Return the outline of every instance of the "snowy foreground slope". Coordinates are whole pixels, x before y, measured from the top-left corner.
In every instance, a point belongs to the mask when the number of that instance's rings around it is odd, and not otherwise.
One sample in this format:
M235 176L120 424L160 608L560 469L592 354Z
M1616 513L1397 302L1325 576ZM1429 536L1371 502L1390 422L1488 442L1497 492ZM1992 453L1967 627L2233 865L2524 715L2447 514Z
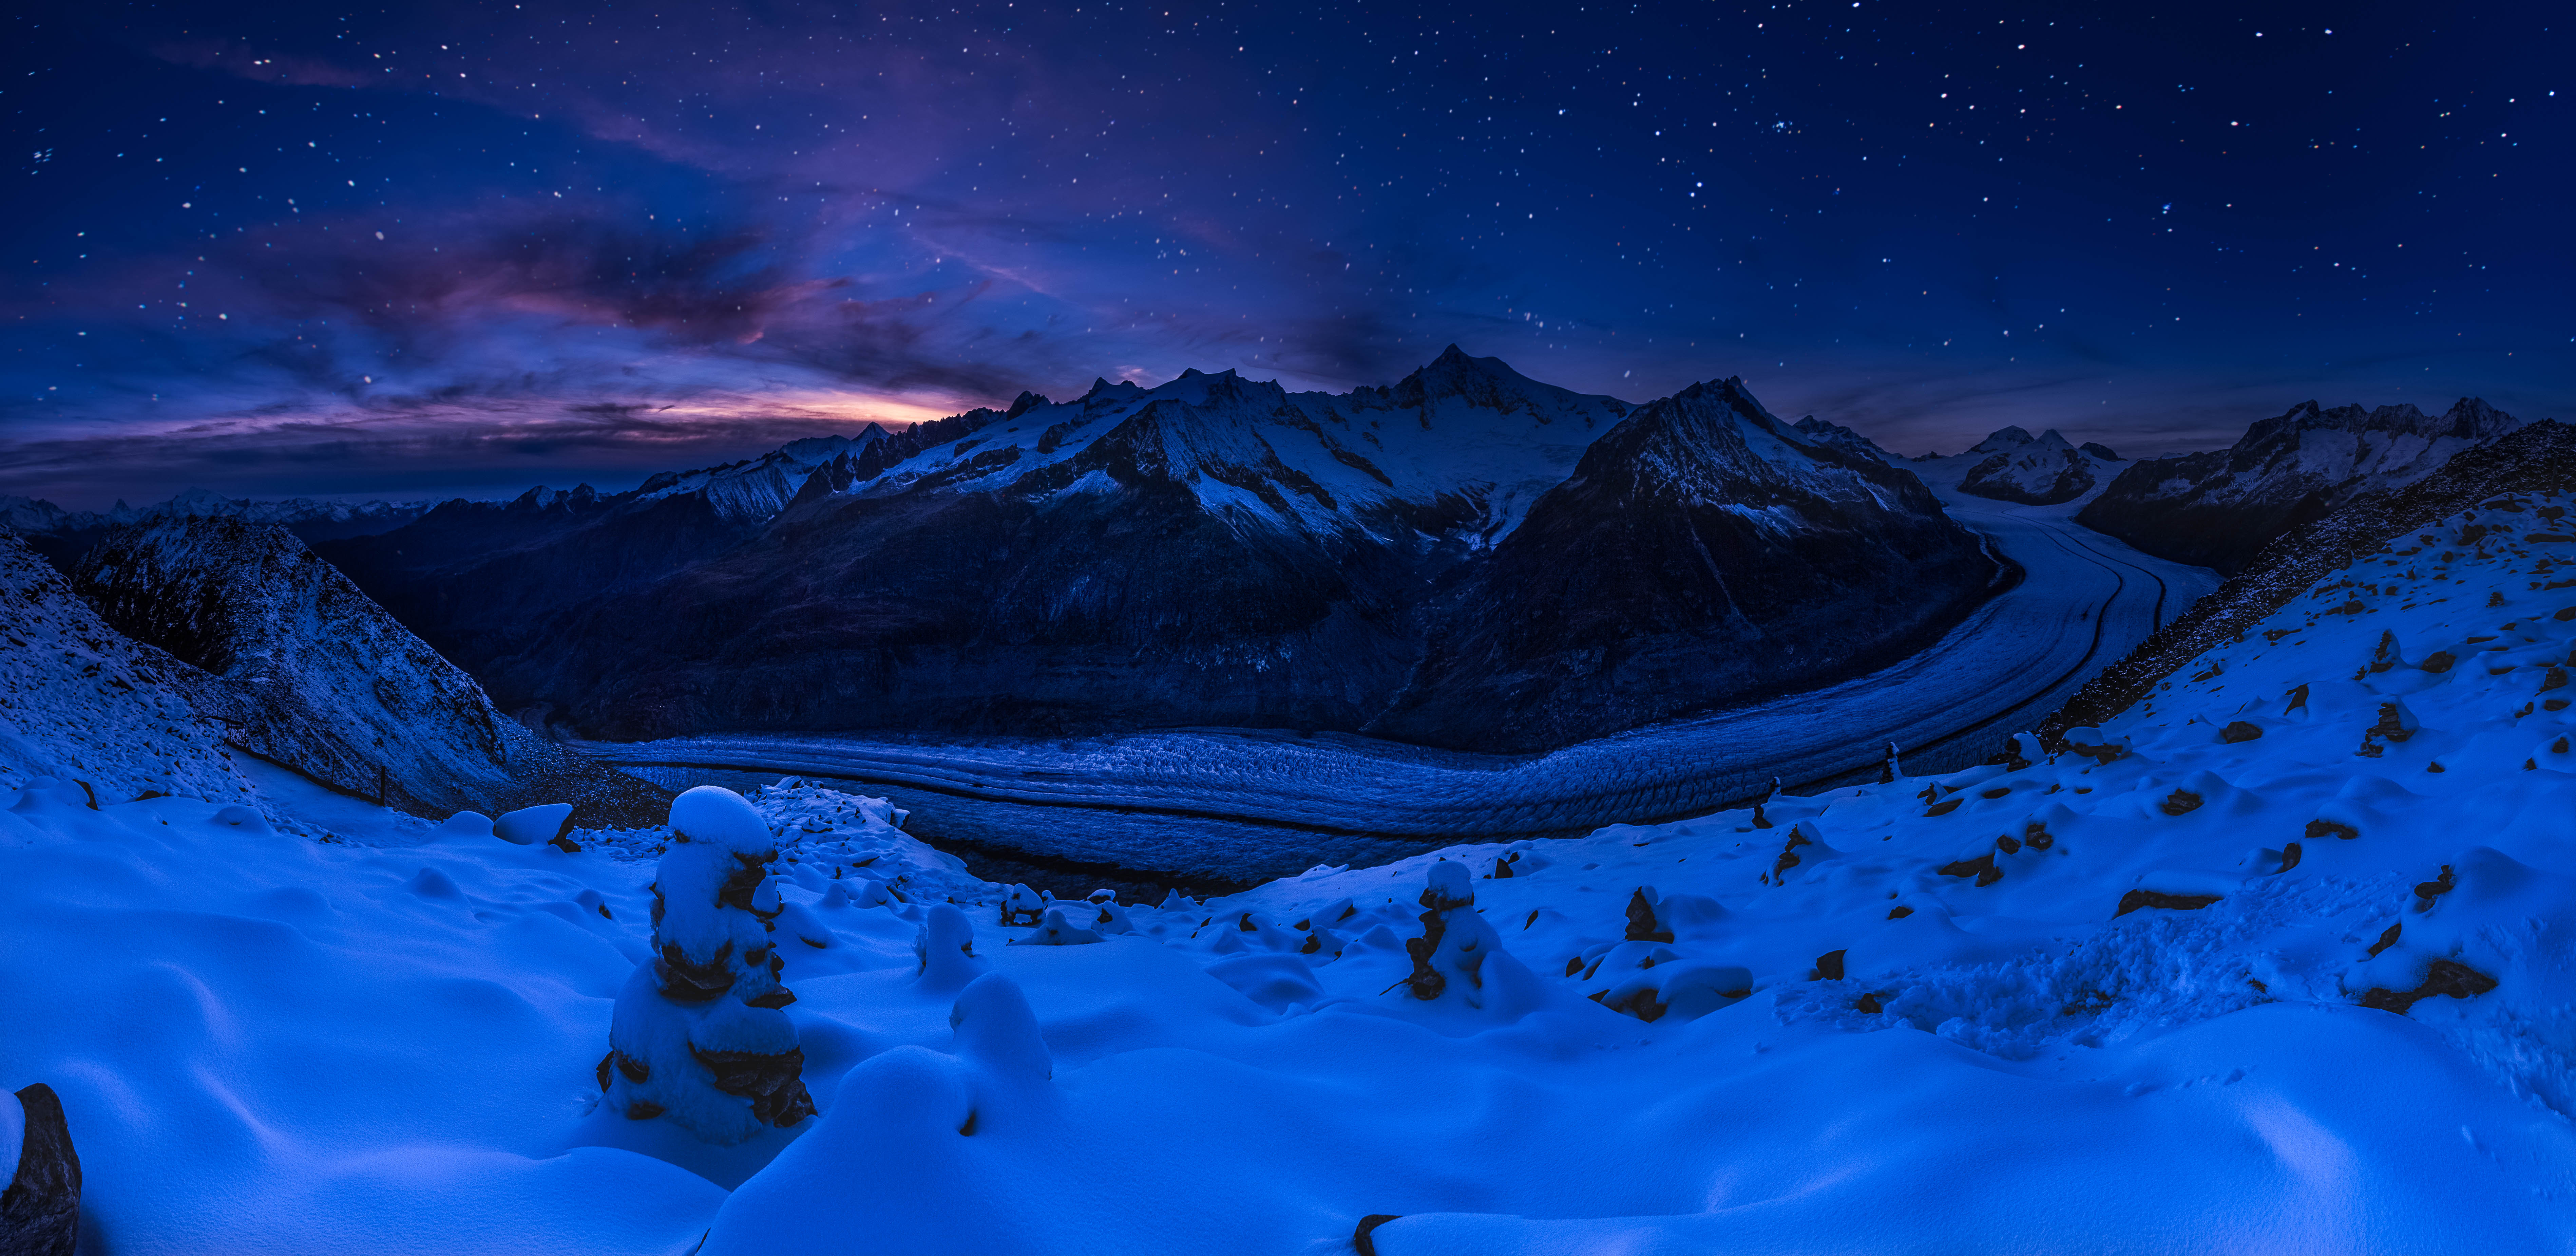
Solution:
M2408 531L2211 648L2053 758L2025 741L2025 760L1565 840L1460 845L1384 867L1316 870L1208 903L1059 904L1056 922L1003 926L1009 896L895 830L884 806L798 783L753 798L781 836L779 939L817 1117L726 1150L596 1107L611 995L643 955L654 831L575 832L578 854L348 813L319 845L201 802L164 798L91 810L76 790L0 789L0 981L24 1011L0 1045L0 1084L45 1080L61 1093L88 1170L91 1225L113 1252L1164 1253L2525 1252L2576 1244L2576 711L2576 576L2567 500L2523 493ZM1020 987L1033 1021L950 1020L965 981L992 972ZM922 919L943 898L969 905L973 955L916 956Z

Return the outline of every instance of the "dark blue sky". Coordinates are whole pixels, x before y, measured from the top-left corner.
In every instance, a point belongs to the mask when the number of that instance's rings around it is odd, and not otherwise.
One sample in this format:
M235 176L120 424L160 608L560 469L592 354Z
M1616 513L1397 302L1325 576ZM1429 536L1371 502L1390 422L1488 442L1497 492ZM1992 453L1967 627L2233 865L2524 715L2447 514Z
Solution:
M11 140L0 218L0 489L87 507L199 484L251 495L485 494L718 461L872 417L903 420L1198 366L1335 389L1394 380L1453 341L1549 381L1643 400L1705 377L1741 374L1776 411L1845 421L1905 453L1955 449L2007 421L2147 454L2213 445L2301 399L2442 406L2468 392L2525 415L2576 417L2572 17L2553 4L2125 6L1950 4L1149 5L447 4L385 8L104 3L22 5L0 24L0 111Z

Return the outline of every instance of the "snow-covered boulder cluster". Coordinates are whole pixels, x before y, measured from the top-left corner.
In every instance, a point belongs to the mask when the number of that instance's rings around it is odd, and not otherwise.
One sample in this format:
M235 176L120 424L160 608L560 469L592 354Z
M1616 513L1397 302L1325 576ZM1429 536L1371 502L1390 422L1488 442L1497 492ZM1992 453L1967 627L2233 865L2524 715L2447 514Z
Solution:
M786 964L773 937L782 903L768 876L778 848L765 818L739 795L721 787L701 786L682 793L671 807L673 844L657 866L653 888L651 962L638 967L619 994L608 1051L595 1070L609 1107L636 1121L664 1117L711 1143L735 1144L766 1127L793 1126L814 1112L801 1076L803 1060L795 1029L781 1011L796 998L779 980Z

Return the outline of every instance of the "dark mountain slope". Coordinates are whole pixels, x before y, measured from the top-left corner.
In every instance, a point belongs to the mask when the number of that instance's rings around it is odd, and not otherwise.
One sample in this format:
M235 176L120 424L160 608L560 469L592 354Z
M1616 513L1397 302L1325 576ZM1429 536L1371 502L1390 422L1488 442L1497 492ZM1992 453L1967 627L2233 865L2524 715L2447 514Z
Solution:
M1949 520L1916 477L1778 422L1735 379L1698 385L1643 407L1589 449L1570 481L1550 492L1440 610L1429 656L1407 692L1367 731L1440 744L1523 751L1564 744L1754 695L1821 683L1886 659L1943 631L1983 597L1997 572L1973 536Z

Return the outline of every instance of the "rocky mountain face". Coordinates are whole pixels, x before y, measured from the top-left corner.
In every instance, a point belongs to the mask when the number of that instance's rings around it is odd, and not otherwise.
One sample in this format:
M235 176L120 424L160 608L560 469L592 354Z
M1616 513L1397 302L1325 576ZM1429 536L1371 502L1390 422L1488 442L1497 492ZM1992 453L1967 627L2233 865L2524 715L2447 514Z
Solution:
M199 798L221 803L251 803L255 792L230 761L217 725L199 715L187 696L191 687L207 678L195 668L161 650L131 641L106 624L58 572L12 532L0 528L0 781L21 785L42 777L54 777L91 805L122 803L153 794Z
M804 439L757 458L710 468L656 475L632 491L604 495L585 483L568 490L537 487L507 501L449 500L399 530L316 543L316 550L445 656L473 662L528 649L532 634L571 605L641 587L750 542L801 494L825 494L874 477L935 443L958 440L1006 413L980 409L893 433L870 423L857 436ZM1025 394L1013 411L1045 400Z
M473 680L436 653L283 527L225 515L161 519L122 526L82 557L72 583L113 629L188 666L170 679L197 712L222 725L226 741L341 790L433 817L471 808L489 813L537 802L569 801L594 821L649 824L668 795L638 780L591 765L498 713Z
M568 496L438 511L397 532L320 548L511 706L546 704L586 733L630 739L718 729L893 729L1057 733L1193 724L1363 730L1440 745L1526 750L1852 670L1953 622L1982 594L1993 568L1912 478L1775 420L1730 381L1646 408L1552 387L1454 349L1395 385L1330 395L1195 371L1155 388L1104 381L1062 405L1039 397L889 437L890 464L818 464L777 517L758 525L727 519L700 493ZM1569 615L1557 603L1570 596L1607 599Z
M1800 435L1811 443L1829 445L1854 456L1891 465L1902 465L1903 460L1852 429L1807 415L1792 425Z
M2357 404L2325 409L2312 400L2256 424L2230 449L2136 462L2125 470L2077 516L2078 521L2151 554L2228 571L2237 570L2268 542L2368 492L2402 488L2430 474L2463 450L2512 432L2524 422L2475 398L2463 398L2440 416L2428 416L2410 403L2365 410Z
M2078 449L2053 428L2035 438L2017 426L1999 430L1969 452L1986 456L1972 465L1958 485L1962 493L2026 505L2055 505L2075 500L2091 490L2103 478L2101 466L2110 450L2090 441Z
M229 498L199 486L147 507L133 507L121 500L105 512L67 511L47 500L0 496L0 524L16 531L28 545L66 572L82 553L117 526L162 519L226 517L282 526L308 542L381 532L407 524L429 511L429 502L343 502L306 499L262 500Z
M1915 476L1770 416L1736 379L1700 384L1640 408L1588 449L1570 478L1537 501L1524 521L1436 607L1426 657L1389 709L1365 731L1420 741L1526 751L1566 744L1753 695L1796 688L1848 671L1854 662L1925 644L1981 599L1997 571Z

